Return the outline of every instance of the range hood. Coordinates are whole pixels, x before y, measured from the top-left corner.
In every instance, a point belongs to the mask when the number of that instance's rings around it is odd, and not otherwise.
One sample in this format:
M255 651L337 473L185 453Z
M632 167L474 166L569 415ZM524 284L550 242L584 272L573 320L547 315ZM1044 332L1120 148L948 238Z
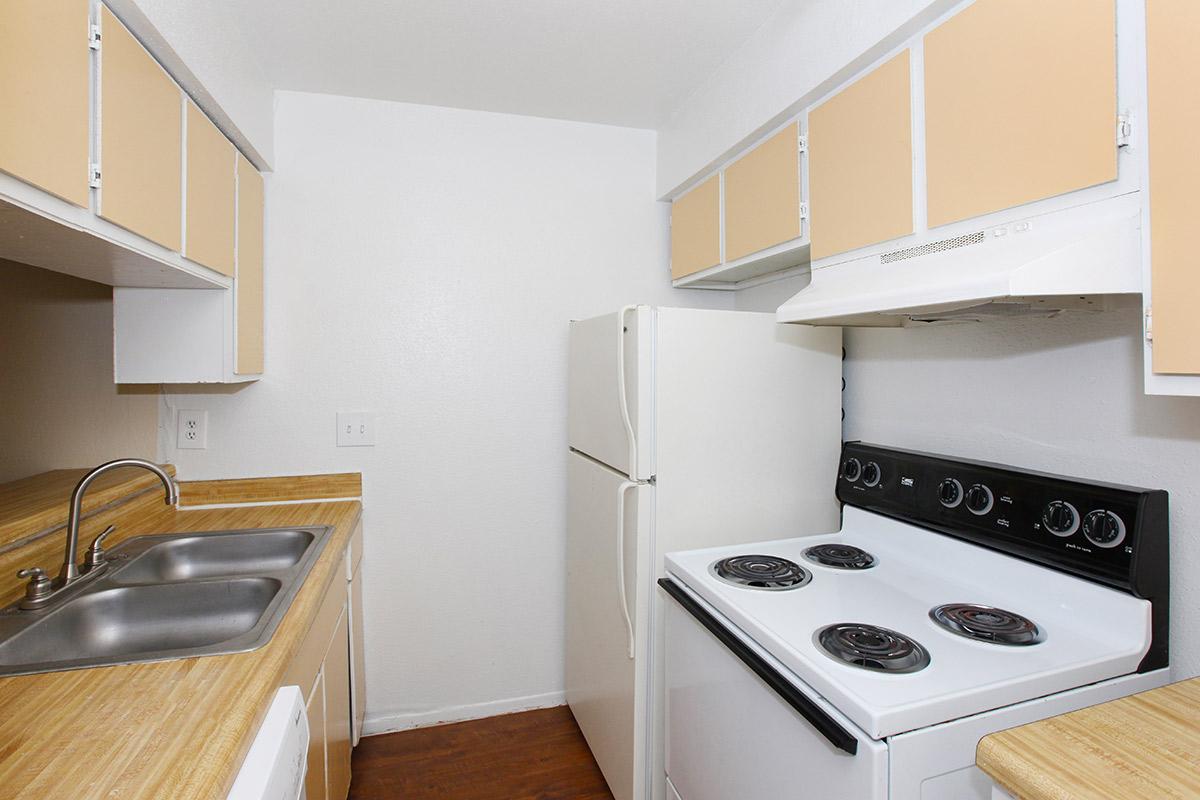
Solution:
M974 320L1032 314L1051 315L1070 309L1097 309L1111 307L1123 295L1136 295L1142 292L1141 237L1141 192L1135 191L1071 208L972 229L956 224L950 239L929 231L907 246L836 263L814 263L810 284L777 309L777 321L817 325L894 326L912 323Z

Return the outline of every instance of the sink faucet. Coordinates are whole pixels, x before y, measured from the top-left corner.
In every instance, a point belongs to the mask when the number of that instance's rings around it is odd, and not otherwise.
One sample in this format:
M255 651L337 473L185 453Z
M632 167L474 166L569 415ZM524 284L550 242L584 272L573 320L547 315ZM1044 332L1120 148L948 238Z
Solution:
M113 470L126 467L138 467L150 471L160 479L166 491L165 504L174 505L178 499L177 490L169 474L156 464L147 460L135 458L125 458L108 462L91 470L81 479L72 492L67 527L67 538L63 564L55 582L55 588L62 588L78 579L81 574L76 562L76 556L83 496L93 481L101 475ZM93 563L94 554L90 554L88 563Z

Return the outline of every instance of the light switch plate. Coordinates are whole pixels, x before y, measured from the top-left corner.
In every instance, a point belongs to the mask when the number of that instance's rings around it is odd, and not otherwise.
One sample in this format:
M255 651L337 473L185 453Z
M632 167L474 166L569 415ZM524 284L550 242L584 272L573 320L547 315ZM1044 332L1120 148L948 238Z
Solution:
M207 449L207 410L184 410L177 411L177 449Z
M364 446L371 446L375 445L374 414L370 412L338 412L336 416L337 424L337 446L341 447Z

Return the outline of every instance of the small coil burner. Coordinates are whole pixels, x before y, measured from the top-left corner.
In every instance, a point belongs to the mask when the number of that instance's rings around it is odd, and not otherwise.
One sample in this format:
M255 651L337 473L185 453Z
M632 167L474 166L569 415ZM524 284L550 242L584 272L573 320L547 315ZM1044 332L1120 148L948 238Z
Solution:
M721 580L742 587L778 591L798 588L808 583L811 579L811 574L798 564L787 559L764 555L744 555L722 559L710 566L710 572Z
M840 623L821 629L814 638L821 649L832 658L847 664L879 672L894 673L912 673L925 668L930 662L930 656L924 647L910 637L889 629L873 625L854 623Z
M929 612L930 618L941 627L957 635L974 640L1013 646L1026 646L1036 644L1044 640L1045 635L1033 621L1016 613L984 605L959 603L937 606Z
M848 570L864 570L876 566L877 560L871 553L854 546L834 543L813 546L804 551L804 557L813 562L829 567Z

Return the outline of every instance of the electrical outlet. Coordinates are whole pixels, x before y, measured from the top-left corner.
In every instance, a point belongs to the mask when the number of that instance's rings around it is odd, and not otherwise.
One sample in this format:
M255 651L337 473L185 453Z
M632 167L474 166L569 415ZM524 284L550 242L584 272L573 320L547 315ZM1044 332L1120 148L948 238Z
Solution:
M177 414L177 448L182 449L207 449L207 410L180 410Z
M371 446L375 445L374 426L374 415L370 412L338 412L336 416L337 426L337 435L336 442L338 447L363 446Z

